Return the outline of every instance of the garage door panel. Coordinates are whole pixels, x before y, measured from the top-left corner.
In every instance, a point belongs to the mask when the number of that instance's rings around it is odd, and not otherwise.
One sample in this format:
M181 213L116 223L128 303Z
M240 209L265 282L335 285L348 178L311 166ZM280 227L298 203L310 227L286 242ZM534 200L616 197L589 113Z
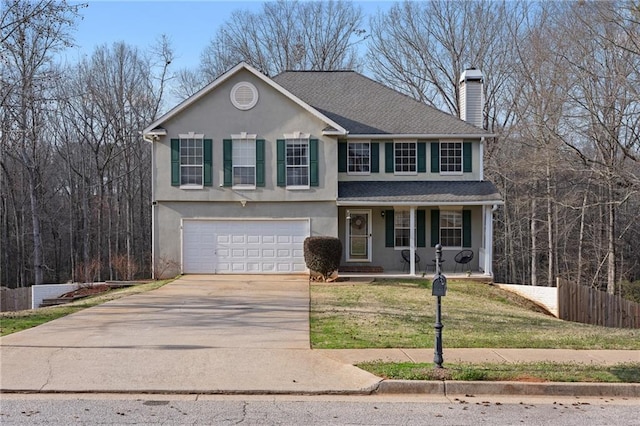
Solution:
M306 271L304 260L303 243L309 232L309 223L305 220L249 220L245 221L235 220L230 221L214 220L185 220L183 224L183 269L185 273L302 273Z

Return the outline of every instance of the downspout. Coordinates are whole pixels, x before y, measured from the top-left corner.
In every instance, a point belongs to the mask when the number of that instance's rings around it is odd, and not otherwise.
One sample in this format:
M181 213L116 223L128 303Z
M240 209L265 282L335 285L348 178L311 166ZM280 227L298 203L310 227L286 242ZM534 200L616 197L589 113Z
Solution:
M151 152L152 174L151 188L152 200L151 206L152 212L151 222L152 228L152 238L151 242L152 246L151 269L152 267L152 279L156 280L156 270L155 247L155 234L156 212L155 189L155 182L153 166L155 163L155 153L153 143L158 140L158 135L150 135L141 133L143 140L147 142L152 144Z

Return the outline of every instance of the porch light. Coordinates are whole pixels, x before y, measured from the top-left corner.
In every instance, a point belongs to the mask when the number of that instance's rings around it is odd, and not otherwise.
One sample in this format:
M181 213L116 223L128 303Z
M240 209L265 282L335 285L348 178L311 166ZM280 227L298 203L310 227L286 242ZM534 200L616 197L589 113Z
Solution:
M381 212L381 217L385 218L383 217L385 217L385 212L383 209Z

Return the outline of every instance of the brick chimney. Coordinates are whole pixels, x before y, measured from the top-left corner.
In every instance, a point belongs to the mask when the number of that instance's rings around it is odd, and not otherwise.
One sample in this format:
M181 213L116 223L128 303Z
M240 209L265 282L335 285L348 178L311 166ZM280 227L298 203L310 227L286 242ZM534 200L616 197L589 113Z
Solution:
M481 71L474 68L471 68L464 71L461 75L459 83L460 89L460 118L465 121L478 127L483 129L483 75Z

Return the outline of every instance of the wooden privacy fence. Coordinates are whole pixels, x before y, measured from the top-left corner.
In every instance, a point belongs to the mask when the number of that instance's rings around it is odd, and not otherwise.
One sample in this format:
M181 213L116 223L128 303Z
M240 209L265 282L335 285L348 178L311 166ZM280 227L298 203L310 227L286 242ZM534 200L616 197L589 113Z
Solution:
M563 279L557 278L558 294L558 313L560 319L577 322L608 327L629 328L640 328L640 304L624 299L620 296L614 295L585 286L569 282Z
M0 312L26 310L31 308L31 287L26 287L11 289L3 287L0 290Z

